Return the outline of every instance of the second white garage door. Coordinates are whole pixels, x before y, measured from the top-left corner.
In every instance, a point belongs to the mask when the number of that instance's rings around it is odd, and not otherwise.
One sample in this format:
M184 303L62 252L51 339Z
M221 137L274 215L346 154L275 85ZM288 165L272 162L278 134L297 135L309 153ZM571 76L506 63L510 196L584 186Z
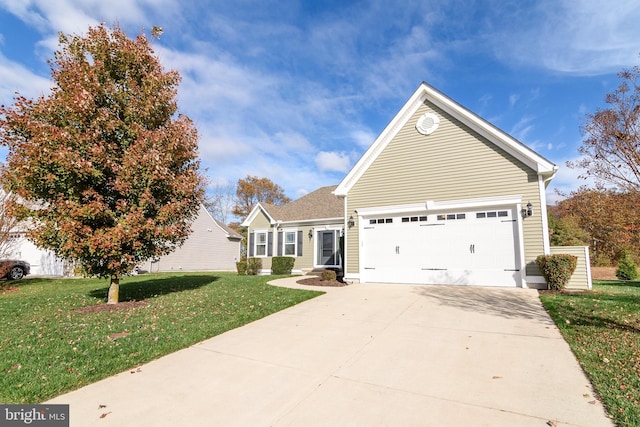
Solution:
M361 281L366 282L425 284L447 284L501 286L518 286L520 275L517 256L517 221L514 208L484 210L446 213L363 218L361 264L363 268Z

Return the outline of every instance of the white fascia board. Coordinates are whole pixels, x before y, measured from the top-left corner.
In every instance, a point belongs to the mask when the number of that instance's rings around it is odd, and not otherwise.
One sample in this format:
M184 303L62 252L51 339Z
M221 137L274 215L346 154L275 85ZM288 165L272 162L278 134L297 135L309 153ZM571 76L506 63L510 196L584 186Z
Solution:
M245 227L249 227L260 211L264 212L264 213L267 217L269 221L272 225L276 223L276 222L273 218L263 206L259 203L257 203L251 211L247 217L241 224L241 226Z
M348 192L375 160L393 138L426 100L430 101L523 163L547 179L553 178L558 170L557 166L535 152L496 127L429 85L423 82L351 170L333 192L337 196L346 196Z
M430 211L441 210L461 209L496 206L510 206L522 203L522 196L518 195L507 195L505 196L501 196L477 198L442 201L426 201L426 209Z
M333 192L337 197L344 197L352 187L370 166L409 119L410 119L426 98L421 86L414 93L401 109L376 139Z
M426 94L425 98L444 110L489 140L495 143L501 148L534 170L539 174L548 174L557 172L557 166L552 163L484 119L459 104L424 82L422 85Z
M492 206L512 206L521 204L522 200L522 196L518 195L509 195L505 196L500 196L480 198L440 201L427 201L421 203L365 208L357 209L357 214L362 217L366 217L384 215L391 215L405 213L454 210L489 207Z
M318 225L329 224L341 224L344 222L344 218L340 217L334 218L325 218L302 220L288 220L290 221L276 220L275 222L279 227L283 227L293 225L315 225L320 224Z

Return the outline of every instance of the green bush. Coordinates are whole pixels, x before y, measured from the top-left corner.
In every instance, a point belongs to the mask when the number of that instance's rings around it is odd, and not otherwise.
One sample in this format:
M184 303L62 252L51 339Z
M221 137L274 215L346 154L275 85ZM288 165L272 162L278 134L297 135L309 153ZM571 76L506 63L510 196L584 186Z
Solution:
M247 260L247 274L250 275L258 275L258 274L262 269L262 260L259 258L250 258L248 259Z
M337 279L336 271L327 269L321 272L321 280L328 281L333 281Z
M618 262L618 266L616 272L616 277L621 280L634 280L638 278L638 274L637 267L633 259L629 253L624 250Z
M236 266L238 275L247 275L247 261L245 260L237 262L236 261Z
M295 258L287 256L278 256L272 258L272 274L277 275L290 275L295 262Z
M563 290L577 267L577 257L572 255L564 254L554 254L552 255L541 255L537 257L536 262L550 289L555 290Z

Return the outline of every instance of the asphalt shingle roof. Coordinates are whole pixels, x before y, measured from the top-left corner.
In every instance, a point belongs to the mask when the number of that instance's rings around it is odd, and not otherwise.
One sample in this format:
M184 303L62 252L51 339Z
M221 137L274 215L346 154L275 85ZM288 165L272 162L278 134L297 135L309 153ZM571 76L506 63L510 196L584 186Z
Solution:
M262 204L265 209L274 220L289 221L306 220L330 218L339 218L344 216L344 206L343 201L331 192L336 189L337 185L333 185L320 188L292 202L279 206L267 204Z

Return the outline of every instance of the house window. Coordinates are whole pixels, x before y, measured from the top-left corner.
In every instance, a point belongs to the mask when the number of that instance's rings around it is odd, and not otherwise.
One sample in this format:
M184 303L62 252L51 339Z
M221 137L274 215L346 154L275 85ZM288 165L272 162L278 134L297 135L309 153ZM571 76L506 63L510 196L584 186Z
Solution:
M296 238L297 234L296 231L285 231L284 234L284 256L296 256L296 244L297 240Z
M375 219L370 219L369 222L371 224L386 224L393 223L393 218L377 218Z
M410 217L403 217L401 218L401 222L405 223L408 222L422 222L427 221L427 216L412 216Z
M466 214L462 213L459 213L455 214L441 214L437 215L437 220L441 221L444 220L462 220L466 219Z
M267 233L265 232L256 232L255 235L255 255L258 256L266 256L267 238Z

